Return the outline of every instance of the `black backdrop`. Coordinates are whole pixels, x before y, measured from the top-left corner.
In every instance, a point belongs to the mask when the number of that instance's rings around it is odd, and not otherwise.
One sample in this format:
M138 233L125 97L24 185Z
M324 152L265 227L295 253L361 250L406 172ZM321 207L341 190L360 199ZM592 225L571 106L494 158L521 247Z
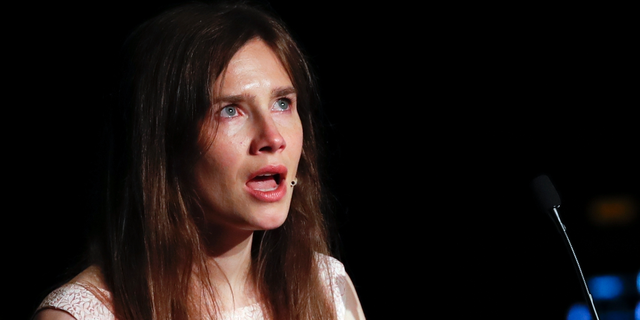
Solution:
M631 30L626 8L535 6L428 6L405 3L347 4L340 2L295 3L290 1L271 1L272 6L281 15L308 54L319 78L325 114L327 183L333 197L341 257L356 286L368 319L383 319L393 314L423 318L436 313L458 318L463 315L491 315L496 318L564 318L569 305L582 300L579 283L559 235L546 215L535 210L528 186L531 179L543 172L553 177L564 203L560 210L586 274L635 273L640 267L637 251L640 216L624 226L601 228L588 222L586 208L591 199L605 195L628 195L638 203L638 102L636 33ZM7 99L8 151L11 191L5 211L9 219L6 247L12 269L7 276L18 289L19 317L28 316L50 288L62 282L82 253L90 212L95 209L105 149L101 136L108 96L116 80L113 70L117 50L131 28L174 2L147 1L35 5L12 12L23 19L10 46L9 69L17 71L8 96L19 95L17 100Z

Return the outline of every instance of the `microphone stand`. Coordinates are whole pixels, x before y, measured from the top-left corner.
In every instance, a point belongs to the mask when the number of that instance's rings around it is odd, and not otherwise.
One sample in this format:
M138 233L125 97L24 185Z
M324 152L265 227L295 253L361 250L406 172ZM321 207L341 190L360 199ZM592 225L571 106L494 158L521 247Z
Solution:
M568 250L572 253L574 266L582 281L582 289L585 299L589 303L590 307L590 311L595 320L599 320L599 316L598 316L592 296L589 291L587 283L585 279L576 255L571 243L567 234L565 225L561 222L560 216L557 209L560 206L553 206L552 210L555 216L555 221L558 228L564 236L564 243Z

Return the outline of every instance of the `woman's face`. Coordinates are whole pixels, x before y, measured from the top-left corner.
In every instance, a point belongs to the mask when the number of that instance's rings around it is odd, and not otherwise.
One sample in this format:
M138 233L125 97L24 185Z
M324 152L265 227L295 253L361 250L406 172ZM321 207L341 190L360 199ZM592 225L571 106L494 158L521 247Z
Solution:
M214 85L214 99L212 109L217 127L208 116L202 127L200 144L204 155L197 163L195 170L198 192L209 223L225 228L248 230L266 230L279 227L286 219L293 191L290 182L295 179L302 148L303 130L297 110L295 89L284 67L270 48L261 40L256 39L248 42L234 55L222 77L218 77Z

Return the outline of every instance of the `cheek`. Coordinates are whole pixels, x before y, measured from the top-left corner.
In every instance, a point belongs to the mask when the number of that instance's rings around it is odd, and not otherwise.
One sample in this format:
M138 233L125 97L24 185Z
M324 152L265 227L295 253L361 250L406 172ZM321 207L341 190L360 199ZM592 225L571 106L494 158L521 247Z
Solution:
M237 141L227 140L222 143L213 143L209 152L207 152L206 156L211 166L217 171L220 176L230 172L232 168L236 168L241 163L244 146L246 143L242 140Z
M196 175L195 180L197 184L197 193L201 200L201 204L206 211L221 212L230 205L229 202L234 198L230 192L233 190L234 183L237 179L236 170L239 161L232 152L228 152L229 147L216 144L212 144L210 149L200 160L197 164L194 173Z
M301 149L303 138L303 127L300 119L298 114L296 112L288 118L284 117L280 119L276 119L276 122L279 122L281 133L284 136L287 143L287 146L291 146L296 148Z
M295 145L297 156L298 160L301 156L303 143L303 134L301 130L300 133L297 137Z
M197 181L200 181L201 187L208 189L217 187L221 189L231 180L236 178L234 173L237 172L236 168L242 163L241 154L246 141L233 141L219 135L209 148L197 164L195 172Z
M302 126L299 122L295 125L286 128L286 133L285 140L287 144L287 148L291 155L291 157L295 158L296 162L298 161L301 155L303 142L303 131Z
M292 178L296 177L299 174L297 173L302 153L303 141L303 137L302 130L300 130L299 133L291 137L291 143L288 143L288 150L289 148L291 162L294 170Z
M212 142L208 151L207 152L207 157L220 164L223 168L232 167L237 163L239 159L244 153L250 143L247 134L243 130L244 126L236 124L231 125L227 124L220 124L216 133L212 138Z

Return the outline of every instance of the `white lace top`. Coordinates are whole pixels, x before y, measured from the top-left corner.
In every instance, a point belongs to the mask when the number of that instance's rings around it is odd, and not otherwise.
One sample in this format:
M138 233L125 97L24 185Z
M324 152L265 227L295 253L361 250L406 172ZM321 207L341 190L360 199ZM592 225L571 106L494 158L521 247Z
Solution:
M39 306L38 310L46 308L52 308L64 311L68 313L78 320L115 320L114 316L109 306L105 305L88 287L79 282L73 282L64 285L50 293ZM345 297L346 273L344 267L341 262L332 257L324 256L326 259L326 264L321 262L321 276L327 289L332 293L336 311L338 316L338 320L344 320L345 310ZM224 320L264 320L261 305L257 303L252 305L239 308L234 311L222 314ZM110 299L110 293L102 289L98 289L97 295L103 295L107 300Z

